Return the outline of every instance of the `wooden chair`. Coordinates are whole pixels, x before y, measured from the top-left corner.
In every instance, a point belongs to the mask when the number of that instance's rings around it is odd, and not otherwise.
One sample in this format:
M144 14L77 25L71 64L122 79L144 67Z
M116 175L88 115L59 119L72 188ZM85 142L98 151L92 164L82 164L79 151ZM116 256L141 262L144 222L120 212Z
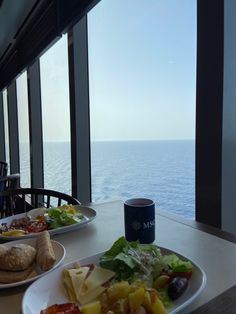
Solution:
M6 217L15 214L26 212L33 208L46 207L44 208L55 207L65 204L78 205L82 204L78 200L70 195L56 191L47 189L39 188L17 188L15 189L10 189L0 192L0 197L4 197L4 206L2 210L2 217Z
M3 161L0 161L0 178L7 176L8 168L8 163Z
M16 174L7 175L0 178L0 191L4 191L8 189L14 189L20 187L20 174L18 173L14 173Z
M1 197L1 193L3 193L9 190L15 189L20 187L20 174L18 173L14 173L16 174L13 174L6 176L0 178L0 216L1 217L5 207L6 207L6 201L4 197L2 195ZM12 202L13 204L14 200L12 197Z

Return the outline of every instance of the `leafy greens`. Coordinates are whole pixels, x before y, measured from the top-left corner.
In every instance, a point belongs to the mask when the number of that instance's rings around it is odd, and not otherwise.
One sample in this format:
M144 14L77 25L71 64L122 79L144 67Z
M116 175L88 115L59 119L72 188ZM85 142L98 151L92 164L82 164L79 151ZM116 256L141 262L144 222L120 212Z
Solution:
M126 280L132 282L137 279L146 282L150 286L152 286L154 278L156 278L160 273L164 266L160 249L156 245L152 244L140 244L138 241L134 242L129 242L123 237L119 238L105 254L100 257L100 266L114 271L116 274L116 280Z

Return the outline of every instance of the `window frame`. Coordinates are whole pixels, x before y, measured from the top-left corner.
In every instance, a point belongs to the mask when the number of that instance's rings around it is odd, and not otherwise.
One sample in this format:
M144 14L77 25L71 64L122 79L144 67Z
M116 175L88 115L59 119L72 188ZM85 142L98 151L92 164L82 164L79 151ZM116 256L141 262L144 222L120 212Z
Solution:
M222 149L223 92L224 40L224 0L197 0L197 75L196 98L196 205L196 221L201 222L221 228L222 199ZM71 150L72 194L84 203L91 201L91 180L90 147L89 102L87 20L87 16L86 15L69 31L68 42L70 93L71 135ZM30 144L31 164L31 171L32 185L43 185L43 152L40 126L34 130L33 125L36 121L34 110L40 113L40 101L35 98L40 96L40 85L38 81L40 73L36 70L37 64L29 67L28 73L31 72L28 77L29 103L31 104L29 109L31 134ZM9 118L10 168L13 172L19 170L19 141L13 132L17 132L17 119L15 114L16 102L14 94L14 81L7 87L10 94L9 99L10 114ZM2 97L1 91L0 104L0 120L4 119L3 110L1 109ZM0 141L5 141L4 132L1 127ZM3 148L3 159L5 153ZM33 70L37 71L34 75Z

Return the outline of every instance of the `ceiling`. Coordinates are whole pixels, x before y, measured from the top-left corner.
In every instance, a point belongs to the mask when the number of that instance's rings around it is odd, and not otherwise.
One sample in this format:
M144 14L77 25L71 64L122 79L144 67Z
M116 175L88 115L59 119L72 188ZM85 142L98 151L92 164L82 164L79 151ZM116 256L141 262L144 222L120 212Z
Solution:
M17 32L22 26L25 20L35 5L39 0L0 0L0 56L0 60L10 46L14 43Z
M101 0L0 0L0 87L0 91L7 87L16 77L36 60L43 53L63 34L71 30L73 26L95 6Z

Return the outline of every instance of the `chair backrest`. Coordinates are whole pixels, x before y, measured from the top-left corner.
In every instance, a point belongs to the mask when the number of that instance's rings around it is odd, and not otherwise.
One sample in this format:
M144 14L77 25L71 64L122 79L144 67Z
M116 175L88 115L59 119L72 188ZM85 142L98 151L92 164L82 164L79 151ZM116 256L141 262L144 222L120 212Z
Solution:
M15 189L20 187L20 174L18 173L14 173L16 174L13 174L0 178L0 191L4 191L10 189Z
M0 178L3 177L7 176L8 168L8 163L3 161L0 161Z
M9 207L9 200L2 196L1 193L7 192L9 190L15 189L20 187L20 174L18 173L14 174L13 174L0 178L0 218L1 217L2 217L4 212L7 207ZM14 198L12 198L11 202L13 207L14 199Z
M43 207L47 208L52 207L59 206L65 203L73 205L80 205L81 203L75 198L70 195L56 191L47 189L39 188L17 188L15 189L10 189L0 192L0 197L4 197L5 203L5 207L2 216L6 217L10 215L15 214L26 212L30 209L35 208ZM19 197L20 201L17 206L16 197Z

